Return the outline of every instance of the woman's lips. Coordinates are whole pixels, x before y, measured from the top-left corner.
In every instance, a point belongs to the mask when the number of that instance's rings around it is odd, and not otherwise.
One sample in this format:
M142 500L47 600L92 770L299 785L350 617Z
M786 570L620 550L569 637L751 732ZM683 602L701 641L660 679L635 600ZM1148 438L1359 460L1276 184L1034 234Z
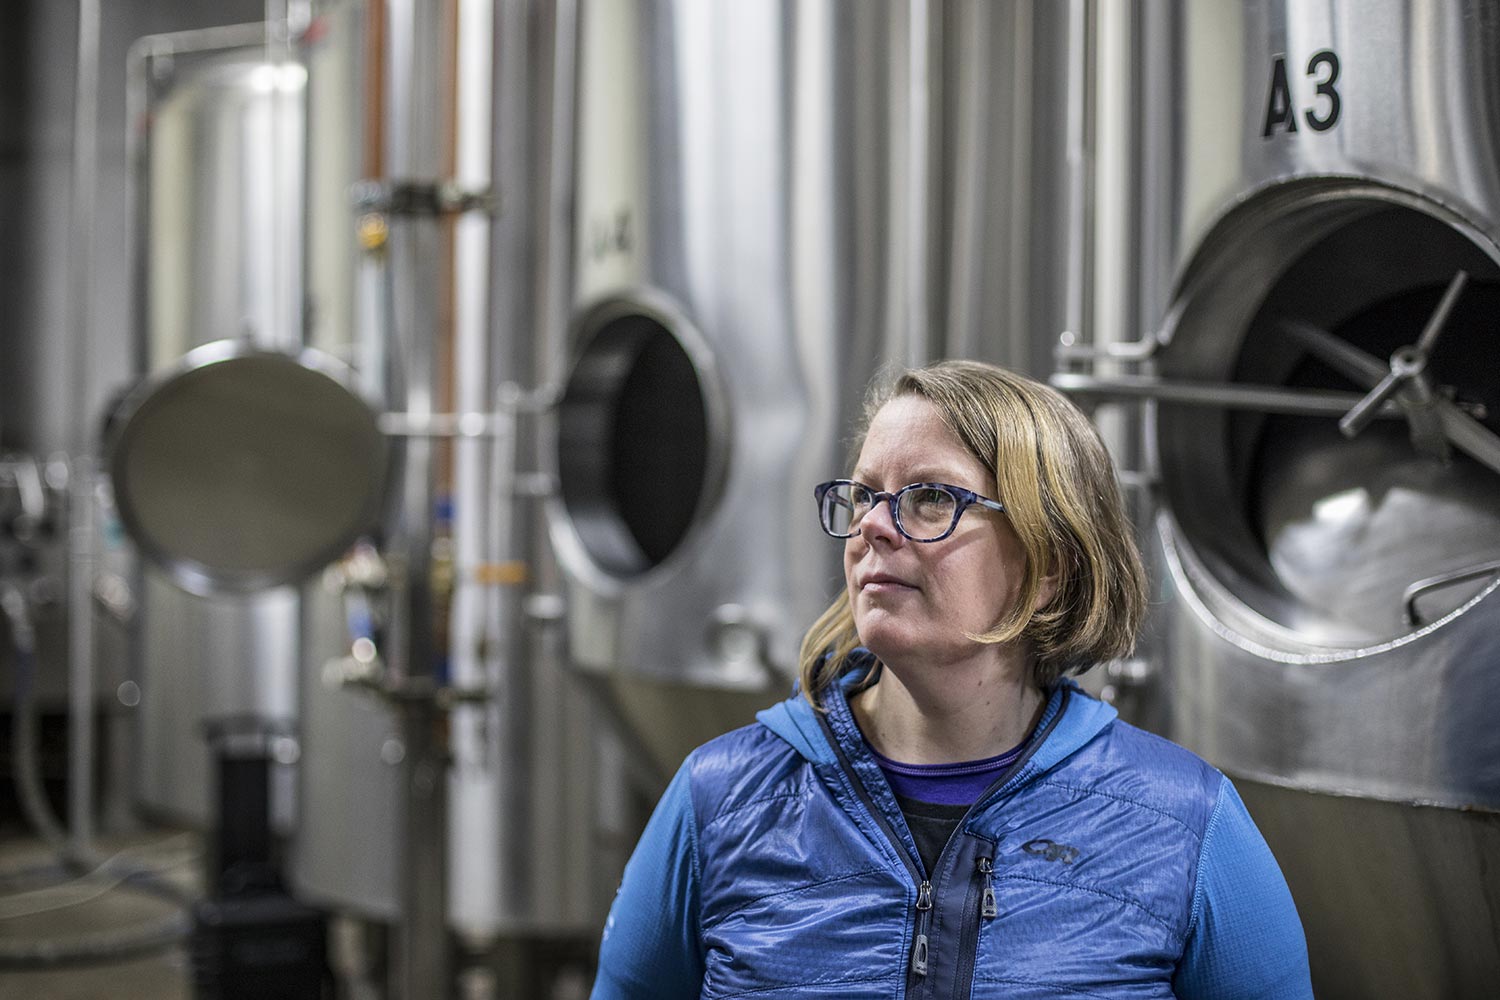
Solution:
M892 575L881 573L875 573L859 578L860 591L879 593L891 593L916 589L914 585Z

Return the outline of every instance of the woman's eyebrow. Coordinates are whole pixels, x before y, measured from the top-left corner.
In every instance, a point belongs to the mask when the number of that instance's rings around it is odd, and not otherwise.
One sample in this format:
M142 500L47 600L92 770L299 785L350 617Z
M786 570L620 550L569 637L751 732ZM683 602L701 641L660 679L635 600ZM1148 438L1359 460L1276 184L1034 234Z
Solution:
M919 483L952 483L959 474L952 470L944 471L928 467L919 467L917 470L904 474L902 486ZM868 483L868 477L877 475L871 470L857 468L850 474L850 478L863 483Z

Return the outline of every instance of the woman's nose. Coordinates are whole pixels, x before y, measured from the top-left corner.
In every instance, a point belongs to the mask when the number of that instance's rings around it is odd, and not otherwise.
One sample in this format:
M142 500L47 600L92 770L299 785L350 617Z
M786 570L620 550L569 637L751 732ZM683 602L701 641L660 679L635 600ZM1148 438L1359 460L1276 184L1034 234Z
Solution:
M872 544L877 538L889 544L900 544L902 537L895 525L890 502L882 497L860 520L858 527L859 536L868 544Z

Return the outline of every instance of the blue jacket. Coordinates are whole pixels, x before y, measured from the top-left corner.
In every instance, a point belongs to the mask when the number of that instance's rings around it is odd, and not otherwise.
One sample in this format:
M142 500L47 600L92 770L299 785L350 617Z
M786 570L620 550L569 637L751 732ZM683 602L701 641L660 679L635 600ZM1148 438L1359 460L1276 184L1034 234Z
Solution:
M1115 711L1066 681L1052 693L1034 737L1010 772L975 803L930 873L925 869L893 795L853 720L843 690L830 691L823 714L796 696L759 714L757 723L711 741L689 756L664 794L628 866L606 926L593 998L808 1000L827 997L940 998L1311 998L1305 937L1281 871L1228 779L1190 752L1117 720Z

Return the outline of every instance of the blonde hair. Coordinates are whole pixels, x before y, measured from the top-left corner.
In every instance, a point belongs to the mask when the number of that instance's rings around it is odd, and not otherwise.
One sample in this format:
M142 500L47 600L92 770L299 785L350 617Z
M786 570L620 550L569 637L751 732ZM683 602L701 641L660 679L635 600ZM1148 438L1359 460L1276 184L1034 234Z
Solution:
M1045 690L1066 674L1081 674L1100 662L1122 657L1132 651L1148 599L1146 576L1108 452L1090 420L1056 390L996 366L972 361L943 361L875 381L867 395L861 439L877 411L892 399L911 395L929 401L965 447L991 474L1011 525L1026 555L1026 570L1015 605L990 631L970 638L983 643L1029 642L1035 654L1033 681ZM848 655L859 643L846 590L809 628L800 647L799 666L802 692L814 704L847 668ZM1042 608L1035 607L1045 576L1056 576L1055 594Z

